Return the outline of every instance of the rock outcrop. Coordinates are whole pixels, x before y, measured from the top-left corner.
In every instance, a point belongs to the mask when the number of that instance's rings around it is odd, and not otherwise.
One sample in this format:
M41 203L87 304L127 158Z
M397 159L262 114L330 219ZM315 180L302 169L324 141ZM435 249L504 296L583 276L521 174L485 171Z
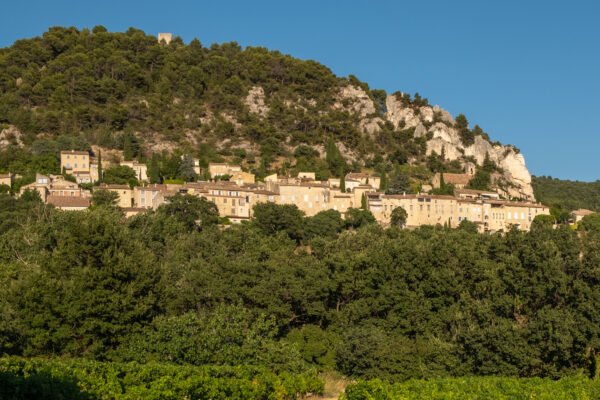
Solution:
M269 108L265 103L265 96L264 89L259 86L254 86L249 90L248 94L244 100L244 102L249 109L253 113L258 114L264 117L268 114Z
M473 144L469 146L464 146L457 131L453 126L454 120L451 114L437 106L415 106L411 104L406 104L393 95L387 96L385 104L386 108L385 114L380 117L373 116L377 110L373 101L363 89L356 86L348 85L340 89L334 104L334 109L344 109L360 118L359 126L364 133L373 134L380 129L379 124L387 121L391 122L396 129L403 129L414 128L414 137L420 137L427 136L427 154L434 152L441 154L442 148L447 160L459 160L464 167L466 172L473 172L475 167L470 160L473 159L481 166L487 154L503 171L500 177L495 176L493 184L502 185L509 196L533 200L533 190L531 184L531 176L525 164L524 156L511 146L493 145L481 136L476 136Z

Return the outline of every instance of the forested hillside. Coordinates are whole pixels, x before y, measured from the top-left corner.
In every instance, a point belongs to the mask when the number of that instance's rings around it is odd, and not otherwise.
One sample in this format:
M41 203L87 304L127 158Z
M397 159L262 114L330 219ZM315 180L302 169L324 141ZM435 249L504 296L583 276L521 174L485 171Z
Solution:
M243 49L235 42L206 47L197 39L185 45L178 36L168 44L133 28L123 33L110 33L100 26L91 29L52 27L40 37L20 40L10 47L0 49L0 125L0 148L13 145L0 156L0 172L9 170L24 175L41 166L53 170L52 156L60 149L86 150L93 146L122 150L141 161L165 150L192 154L203 162L229 160L240 164L259 175L268 170L311 170L322 180L346 172L373 169L381 174L399 171L398 166L404 166L404 173L418 183L428 183L435 171L460 172L482 168L486 158L494 164L493 174L483 170L483 188L492 185L500 186L515 197L531 197L530 178L523 157L514 146L503 146L494 141L478 126L470 127L467 118L461 114L454 120L449 113L436 106L432 107L417 93L413 96L400 92L389 94L382 90L373 90L353 76L337 77L326 67L312 60L302 60L263 48L251 47ZM333 141L341 150L342 162L331 164L324 159L327 141ZM13 146L25 146L25 154Z
M600 181L590 182L563 180L556 178L543 176L539 177L532 177L532 184L537 199L545 204L555 206L569 210L573 210L581 208L600 212Z

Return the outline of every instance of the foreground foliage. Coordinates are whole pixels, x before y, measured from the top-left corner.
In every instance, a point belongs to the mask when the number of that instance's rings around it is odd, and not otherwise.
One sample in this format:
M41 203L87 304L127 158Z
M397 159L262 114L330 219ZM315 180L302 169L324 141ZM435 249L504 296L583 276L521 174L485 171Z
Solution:
M295 399L299 395L322 392L323 384L314 373L295 375L284 373L277 375L263 369L239 366L235 367L220 367L210 366L196 367L154 363L143 364L133 363L104 363L90 360L26 359L15 357L0 358L0 399L11 399L34 398L39 399L155 399L237 399L241 400L260 399Z
M170 362L181 365L250 365L279 373L334 369L346 376L394 380L474 375L491 375L558 378L576 374L596 374L600 340L600 230L578 231L536 222L529 233L479 234L465 223L456 229L425 227L412 231L396 228L384 229L371 222L366 210L357 210L341 224L337 214L307 218L286 207L265 208L252 223L219 228L211 202L191 202L180 196L169 206L125 220L120 210L102 205L86 212L61 212L36 201L0 196L0 353L29 357L54 356L121 362Z
M363 381L347 386L345 394L340 399L345 400L467 400L502 400L506 399L517 400L528 400L532 399L541 400L571 399L573 400L596 399L600 397L600 382L580 377L565 378L555 381L547 379L533 378L520 379L515 378L471 377L467 378L435 379L429 380L411 380L403 383L389 384L379 380Z

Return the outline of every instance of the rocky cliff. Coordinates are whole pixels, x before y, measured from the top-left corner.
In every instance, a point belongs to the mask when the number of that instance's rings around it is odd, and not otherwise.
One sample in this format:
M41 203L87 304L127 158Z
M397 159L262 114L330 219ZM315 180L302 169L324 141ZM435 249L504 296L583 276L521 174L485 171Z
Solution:
M502 188L508 196L534 200L533 190L531 184L531 176L526 166L524 157L514 146L504 146L497 143L491 143L482 136L476 136L473 144L465 147L455 126L454 118L446 111L437 106L414 106L401 101L396 94L388 95L385 102L385 112L380 116L373 117L375 110L374 102L363 89L352 86L341 88L338 99L346 99L347 110L357 114L360 118L360 126L366 134L374 134L380 127L379 123L387 121L391 123L394 128L414 128L414 137L427 137L427 154L434 152L438 155L444 153L447 160L459 160L467 173L473 173L477 165L482 165L487 153L491 161L495 162L502 172L493 176L493 184L498 188ZM341 107L342 101L337 101L336 106Z

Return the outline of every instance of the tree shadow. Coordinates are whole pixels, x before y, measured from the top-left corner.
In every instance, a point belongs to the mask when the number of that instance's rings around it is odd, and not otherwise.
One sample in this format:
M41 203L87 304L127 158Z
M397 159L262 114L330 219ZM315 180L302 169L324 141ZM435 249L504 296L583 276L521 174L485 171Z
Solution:
M40 400L93 400L97 398L84 391L74 379L54 377L44 372L34 372L27 376L5 371L0 373L0 399L7 400L35 399Z

